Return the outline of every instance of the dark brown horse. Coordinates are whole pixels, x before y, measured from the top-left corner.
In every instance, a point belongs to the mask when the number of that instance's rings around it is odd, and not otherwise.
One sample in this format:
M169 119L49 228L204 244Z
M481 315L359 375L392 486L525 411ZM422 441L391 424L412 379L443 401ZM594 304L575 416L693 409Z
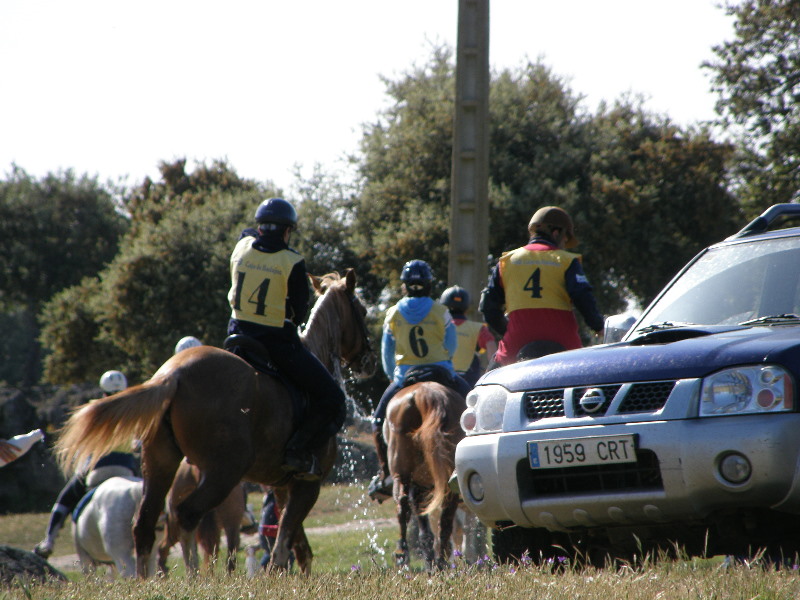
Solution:
M178 507L198 486L201 480L201 473L197 467L188 463L184 459L179 466L166 499L166 536L159 546L158 568L164 573L168 572L167 561L170 549L180 541L186 572L195 575L199 569L198 545L204 550L206 570L210 571L218 555L220 544L220 531L225 530L227 548L227 573L235 571L237 554L240 542L240 534L246 503L246 495L243 484L236 485L222 502L203 516L195 532L186 531L180 525L178 518Z
M409 564L407 529L412 512L418 517L420 544L427 570L431 571L434 567L445 568L448 563L452 547L451 540L454 518L458 504L458 497L449 490L448 482L454 468L455 445L465 436L458 420L466 407L464 398L450 388L434 382L424 382L409 386L399 391L389 402L383 430L388 447L388 464L394 482L393 495L396 502L400 534L395 555L397 565ZM438 534L438 557L434 557L434 538L428 515L434 511L440 511Z
M138 576L148 576L147 563L155 541L154 529L180 461L185 457L203 473L199 486L177 507L180 527L193 532L203 514L222 502L242 479L274 486L277 500L284 508L270 566L286 569L292 549L301 572L309 574L313 557L302 524L318 497L321 481L304 481L287 476L281 468L285 445L293 430L294 410L290 392L277 378L256 371L250 364L228 351L202 345L173 355L147 382L84 406L70 417L57 443L58 458L67 472L88 458L101 456L120 444L139 438L143 443L142 468L146 491L134 525ZM341 380L342 361L357 375L370 375L378 364L368 338L364 318L367 311L355 295L355 274L349 269L344 279L335 274L311 279L318 296L302 337L303 343L315 354L332 374ZM337 453L335 436L314 450L324 477L331 470Z

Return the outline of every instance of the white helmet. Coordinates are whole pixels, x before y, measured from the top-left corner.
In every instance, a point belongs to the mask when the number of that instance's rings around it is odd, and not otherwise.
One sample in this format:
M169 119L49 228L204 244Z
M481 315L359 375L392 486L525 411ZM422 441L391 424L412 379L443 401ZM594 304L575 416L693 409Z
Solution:
M174 349L174 354L178 353L189 348L200 346L202 345L202 342L197 338L193 336L185 336L178 341Z
M102 375L99 382L100 386L105 392L110 394L122 391L128 387L127 380L124 374L117 370L109 370Z

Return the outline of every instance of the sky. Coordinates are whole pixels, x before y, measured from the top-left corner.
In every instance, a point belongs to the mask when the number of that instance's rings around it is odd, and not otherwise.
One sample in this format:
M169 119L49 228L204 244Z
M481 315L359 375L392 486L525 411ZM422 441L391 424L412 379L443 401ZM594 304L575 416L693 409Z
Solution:
M107 181L136 186L146 176L159 180L158 163L186 157L190 170L197 162L224 159L243 177L274 182L289 194L296 165L308 177L316 163L328 172L344 172L343 157L357 149L363 125L375 121L388 102L381 76L396 79L415 65L425 65L436 45L456 47L458 0L135 0L0 0L0 172L4 178L14 164L36 177L68 168ZM600 101L612 102L626 93L642 94L646 108L686 125L713 118L716 97L710 90L710 74L699 65L713 59L712 46L733 38L733 22L713 0L494 0L490 2L490 68L517 68L538 58L582 97L586 110L595 111Z

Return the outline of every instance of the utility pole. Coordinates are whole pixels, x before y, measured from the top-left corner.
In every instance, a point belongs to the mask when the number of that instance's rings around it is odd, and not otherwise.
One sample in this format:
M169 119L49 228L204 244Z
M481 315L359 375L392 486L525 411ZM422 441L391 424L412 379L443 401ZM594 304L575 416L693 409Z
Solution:
M487 280L488 235L489 225L488 205L489 57L489 0L459 0L456 66L456 91L451 186L451 215L449 237L448 284L463 286L471 296L470 314L475 319L480 293Z

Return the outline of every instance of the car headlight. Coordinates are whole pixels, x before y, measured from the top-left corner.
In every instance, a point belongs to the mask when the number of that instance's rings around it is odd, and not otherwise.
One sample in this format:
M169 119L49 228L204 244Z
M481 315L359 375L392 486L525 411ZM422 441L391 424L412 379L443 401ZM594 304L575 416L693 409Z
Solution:
M466 399L467 408L461 416L461 426L468 435L497 432L502 430L503 417L508 396L508 391L500 385L488 385L484 386L478 386L469 393Z
M744 366L723 370L703 379L699 416L717 416L721 415L784 412L793 411L793 381L787 370L775 365L757 365L753 366Z

